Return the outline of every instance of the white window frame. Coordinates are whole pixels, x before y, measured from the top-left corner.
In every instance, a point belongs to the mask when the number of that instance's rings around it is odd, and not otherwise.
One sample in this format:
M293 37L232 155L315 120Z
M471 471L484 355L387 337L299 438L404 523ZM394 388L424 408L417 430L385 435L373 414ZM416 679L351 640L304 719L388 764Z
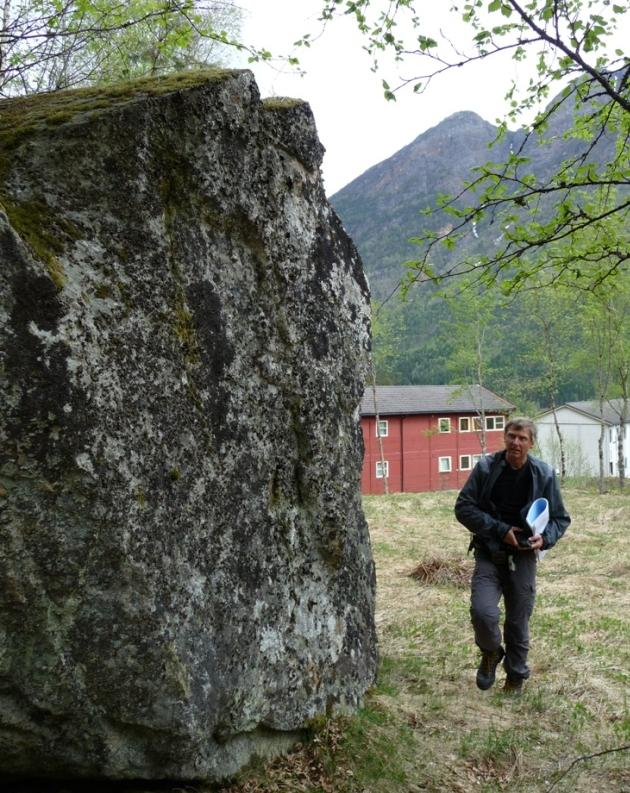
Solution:
M459 470L464 471L471 470L473 466L472 459L472 454L466 454L464 455L460 455L459 460ZM467 459L468 464L466 465L462 462Z
M474 467L484 455L480 453L481 454L473 454L471 457L472 466Z
M452 473L452 460L451 456L442 456L438 458L438 473ZM443 465L446 465L447 467L443 469Z
M439 433L447 434L451 432L451 417L442 417L438 419L438 429ZM442 429L442 422L445 422L448 428L446 429Z
M466 416L464 417L459 417L459 425L458 423L459 432L469 432L472 430L472 426L471 417ZM464 421L466 424L466 428L463 427Z
M485 425L486 431L503 431L505 427L505 417L502 415L490 415L485 417ZM501 425L497 427L497 423Z
M375 474L377 479L389 478L389 461L385 460L385 461L378 460L376 463ZM383 475L383 463L384 467L385 475Z
M375 433L376 437L380 437L383 438L388 437L388 420L384 419L381 419L375 422Z

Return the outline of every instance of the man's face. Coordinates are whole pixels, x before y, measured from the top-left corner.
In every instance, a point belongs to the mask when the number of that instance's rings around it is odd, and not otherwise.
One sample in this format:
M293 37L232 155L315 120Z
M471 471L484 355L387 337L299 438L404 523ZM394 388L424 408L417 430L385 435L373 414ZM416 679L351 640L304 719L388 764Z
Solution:
M532 448L533 444L530 433L528 429L518 429L511 427L504 433L504 439L506 451L506 458L509 464L514 468L519 468L523 466L527 460L529 450Z

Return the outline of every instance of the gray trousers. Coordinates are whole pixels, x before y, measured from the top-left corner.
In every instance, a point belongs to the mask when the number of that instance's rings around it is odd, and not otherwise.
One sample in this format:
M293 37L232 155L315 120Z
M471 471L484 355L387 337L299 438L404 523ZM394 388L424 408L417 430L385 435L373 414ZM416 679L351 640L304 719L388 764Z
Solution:
M497 564L477 551L471 586L471 618L478 647L485 652L494 652L501 644L500 616L499 601L503 596L505 613L503 629L503 639L506 653L503 664L508 677L513 680L529 678L530 672L527 662L529 646L529 622L534 606L536 583L536 560L534 552L522 552L514 555L515 571L510 570L507 564Z

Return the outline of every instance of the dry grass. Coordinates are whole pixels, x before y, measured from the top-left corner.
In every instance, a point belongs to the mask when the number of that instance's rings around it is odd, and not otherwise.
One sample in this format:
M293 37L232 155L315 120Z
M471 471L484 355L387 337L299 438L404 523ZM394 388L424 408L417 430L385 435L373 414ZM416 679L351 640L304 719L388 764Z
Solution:
M327 719L312 725L312 737L288 756L250 770L228 786L149 787L155 793L327 793L630 793L630 493L599 495L585 487L565 488L565 500L574 520L568 534L539 566L537 603L531 624L532 641L530 659L533 675L520 699L504 697L498 686L482 693L473 684L479 656L473 644L468 612L468 584L472 563L467 555L468 533L453 520L453 492L369 497L364 500L377 568L377 621L381 658L378 683L366 696L364 707L356 716ZM95 790L94 786L47 786L21 789L19 793L82 793ZM146 793L147 787L122 785L107 788L108 793ZM575 759L600 752L589 760Z
M470 583L473 567L473 563L469 561L460 559L450 559L434 557L421 562L409 573L410 577L423 584L430 585L450 585L458 587L467 587Z
M576 757L630 745L630 493L599 495L589 489L565 488L565 499L574 521L564 540L540 563L537 602L531 624L532 640L530 659L533 674L521 699L505 698L498 687L480 693L473 684L478 655L474 647L468 613L468 583L472 563L467 556L468 534L452 517L454 493L406 494L364 499L377 567L377 619L381 658L379 680L358 716L325 721L312 742L276 764L256 771L230 787L228 793L412 793L416 791L453 792L568 793L630 793L630 750L615 752L570 766Z

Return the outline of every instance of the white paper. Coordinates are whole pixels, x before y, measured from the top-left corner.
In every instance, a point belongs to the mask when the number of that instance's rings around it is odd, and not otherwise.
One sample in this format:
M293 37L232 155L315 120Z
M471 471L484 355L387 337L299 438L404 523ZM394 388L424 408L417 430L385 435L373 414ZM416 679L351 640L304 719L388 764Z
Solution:
M547 499L543 498L538 498L531 504L526 517L526 522L534 534L543 536L549 520L549 505ZM545 550L536 550L536 559L542 559L547 551Z

